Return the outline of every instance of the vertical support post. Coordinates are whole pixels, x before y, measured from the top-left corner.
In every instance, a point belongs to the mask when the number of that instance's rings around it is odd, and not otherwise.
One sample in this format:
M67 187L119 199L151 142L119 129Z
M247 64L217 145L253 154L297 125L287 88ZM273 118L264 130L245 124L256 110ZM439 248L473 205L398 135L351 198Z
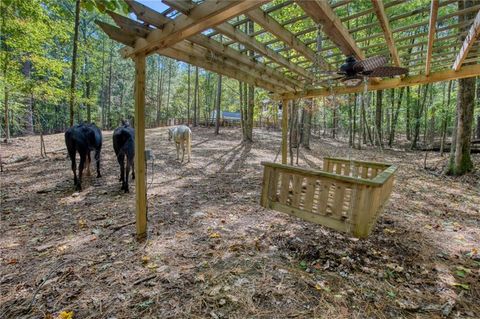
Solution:
M286 99L285 98L282 102L282 164L287 164L288 140L288 102L290 102Z
M145 176L145 114L144 110L145 100L145 54L139 54L134 57L135 65L135 162L136 208L136 230L137 238L140 239L146 237L147 233L146 189Z

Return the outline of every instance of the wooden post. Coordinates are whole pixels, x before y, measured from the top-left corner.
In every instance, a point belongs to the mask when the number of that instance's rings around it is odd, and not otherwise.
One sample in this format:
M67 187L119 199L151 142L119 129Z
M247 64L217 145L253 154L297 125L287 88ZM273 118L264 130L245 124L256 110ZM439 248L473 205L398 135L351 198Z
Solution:
M135 65L135 162L136 208L136 230L137 238L140 239L146 237L147 233L147 222L146 199L145 166L145 114L144 110L145 98L145 54L139 54L134 57Z
M288 139L288 102L290 102L286 99L285 98L282 102L282 164L287 164Z

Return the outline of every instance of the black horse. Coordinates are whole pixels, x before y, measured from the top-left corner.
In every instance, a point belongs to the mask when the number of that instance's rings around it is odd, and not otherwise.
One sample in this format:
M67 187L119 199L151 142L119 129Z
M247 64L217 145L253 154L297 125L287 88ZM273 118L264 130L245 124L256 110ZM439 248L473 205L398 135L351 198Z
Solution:
M129 192L128 176L131 168L132 170L132 179L135 179L134 168L134 157L135 153L134 144L135 135L134 130L130 125L128 121L122 121L122 125L120 127L116 128L113 134L113 145L115 153L117 157L118 162L120 166L120 180L122 183L121 189L125 191L125 193ZM126 173L125 170L125 157L127 158L126 169Z
M80 191L82 189L81 184L83 170L87 161L87 175L90 175L90 165L91 159L90 152L95 150L95 156L97 172L97 178L101 177L100 170L100 155L102 144L102 134L100 129L94 124L85 124L78 124L71 127L65 132L65 140L69 156L72 163L72 170L74 174L74 182L76 189ZM80 156L80 160L78 177L77 179L76 166L76 152L78 152Z

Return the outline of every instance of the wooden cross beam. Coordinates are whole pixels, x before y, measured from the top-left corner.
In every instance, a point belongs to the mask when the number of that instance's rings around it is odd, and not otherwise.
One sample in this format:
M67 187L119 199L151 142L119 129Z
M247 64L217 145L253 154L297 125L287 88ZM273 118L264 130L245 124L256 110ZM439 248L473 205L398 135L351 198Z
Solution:
M123 53L123 57L130 57L136 54L141 53L149 54L159 49L166 48L187 38L230 19L234 17L259 6L270 0L263 0L249 1L243 0L227 1L207 0L192 9L188 15L182 15L170 22L166 23L162 29L156 29L149 33L147 39L138 39L134 48L124 48Z
M302 8L315 22L323 25L323 31L329 38L332 42L336 44L345 55L352 55L359 59L364 59L365 55L357 45L348 31L329 5L327 1L321 0L295 0Z
M264 44L251 37L228 23L222 23L212 28L216 31L225 35L229 38L245 46L249 49L258 52L280 65L286 68L292 72L298 74L304 78L314 79L314 75L305 69L296 65L278 53L268 47ZM191 1L183 1L163 0L164 3L186 15L190 14L195 6Z
M272 83L262 78L255 78L250 73L235 68L223 61L209 61L206 57L206 48L202 52L202 48L191 43L185 42L175 44L175 45L170 48L158 50L158 53L181 61L195 65L200 67L244 82L256 86L263 88L269 91L278 93L283 92L287 89L278 83ZM134 34L129 34L119 28L100 21L95 21L109 37L114 40L127 45L134 43L136 38Z
M436 25L438 14L439 4L439 0L432 0L431 2L431 6L429 23L428 40L426 60L425 69L425 75L429 75L430 74L432 54L433 50L433 45L436 33Z
M468 54L470 50L480 34L480 10L476 16L468 33L465 39L452 67L453 71L459 71Z
M383 90L393 88L397 88L409 86L413 86L430 83L453 80L463 78L474 77L480 75L480 64L475 64L473 65L466 65L457 71L451 70L444 70L436 72L433 72L428 76L422 74L413 76L407 76L403 78L397 78L381 80L377 83L368 84L368 91ZM310 98L314 97L335 95L355 93L359 93L364 91L363 84L355 87L348 87L342 86L333 88L332 90L323 88L307 90L296 93L287 93L276 96L273 98L282 99L289 99Z
M399 57L397 50L388 19L383 2L383 0L372 0L372 4L376 15L381 27L383 31L384 36L393 61L395 65L399 67L401 65Z
M189 38L192 42L206 47L209 51L201 54L205 59L209 59L216 54L223 64L225 62L235 69L245 72L264 81L276 86L280 89L288 91L293 91L295 90L292 85L286 82L282 74L277 71L250 60L245 56L228 47L226 48L220 43L210 39L202 35L195 35ZM113 12L107 11L107 12L119 27L125 32L136 37L145 37L152 29L139 22L131 20L128 18L117 14ZM177 49L186 47L179 44L185 44L189 46L190 42L185 40L173 45L172 48Z

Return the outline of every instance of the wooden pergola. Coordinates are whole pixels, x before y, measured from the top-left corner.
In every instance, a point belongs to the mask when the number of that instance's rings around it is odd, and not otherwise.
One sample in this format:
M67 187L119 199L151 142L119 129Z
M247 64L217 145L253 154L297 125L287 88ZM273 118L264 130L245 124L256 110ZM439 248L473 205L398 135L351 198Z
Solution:
M353 5L354 0L275 0L209 0L192 2L188 0L162 0L170 7L163 12L158 12L138 2L125 0L137 19L124 16L108 11L116 26L99 21L95 21L110 38L125 45L121 52L123 58L132 58L135 63L135 147L137 236L141 237L147 234L145 172L145 58L149 55L156 53L212 71L267 90L283 102L282 131L282 163L287 163L287 108L289 100L303 98L360 92L364 87L331 86L326 84L331 74L319 70L331 71L338 69L348 55L352 55L358 59L379 55L390 56L393 65L409 68L409 75L402 78L383 79L371 79L367 90L379 90L480 76L480 53L478 39L480 32L480 5L459 9L457 0L424 0L422 5L411 9L411 0L366 0L360 5ZM322 52L316 52L319 31L322 38ZM254 32L248 32L247 24L251 20L254 24ZM285 12L296 13L288 16Z

